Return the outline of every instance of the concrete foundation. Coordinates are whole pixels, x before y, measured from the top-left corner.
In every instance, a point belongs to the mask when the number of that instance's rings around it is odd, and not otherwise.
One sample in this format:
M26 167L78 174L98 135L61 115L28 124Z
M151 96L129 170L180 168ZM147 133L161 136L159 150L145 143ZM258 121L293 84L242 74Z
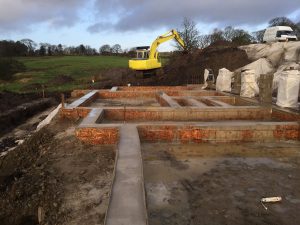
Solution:
M147 224L147 216L143 182L142 161L140 151L140 140L144 142L194 143L245 142L274 142L286 140L300 141L300 114L279 108L271 105L263 106L257 102L214 91L204 91L198 86L183 86L173 87L163 86L161 87L114 87L110 90L96 90L92 91L82 90L77 90L72 93L72 97L79 97L76 101L61 110L61 117L75 120L83 119L76 131L76 135L80 140L92 144L113 144L118 145L118 157L115 170L115 179L111 194L111 201L106 218L106 224Z

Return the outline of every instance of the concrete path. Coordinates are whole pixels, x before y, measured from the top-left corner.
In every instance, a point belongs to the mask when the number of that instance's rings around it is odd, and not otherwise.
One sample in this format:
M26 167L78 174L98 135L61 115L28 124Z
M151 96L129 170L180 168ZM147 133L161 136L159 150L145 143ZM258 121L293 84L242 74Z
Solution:
M139 135L136 126L132 125L123 125L120 129L120 140L118 148L118 157L116 165L115 180L112 189L111 200L106 218L106 225L147 225L147 216L143 178L143 169Z

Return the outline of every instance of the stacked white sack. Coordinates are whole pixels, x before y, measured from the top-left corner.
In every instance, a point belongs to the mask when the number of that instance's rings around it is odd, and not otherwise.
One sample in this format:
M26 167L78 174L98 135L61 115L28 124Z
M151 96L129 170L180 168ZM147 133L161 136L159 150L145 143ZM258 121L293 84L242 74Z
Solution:
M255 70L247 70L241 73L241 89L240 96L242 97L246 97L250 98L255 97L255 95L259 93L259 89L256 78L256 74Z
M225 68L221 68L223 69L219 69L218 78L217 76L216 85L216 90L219 91L223 92L223 91L227 92L231 92L231 82L233 74L234 73L230 71Z
M298 106L299 84L300 86L300 72L297 70L291 70L287 71L282 71L279 78L278 87L277 101L276 103L277 105L282 107L297 108Z
M209 73L209 72L206 68L204 71L204 84L202 88L203 89L207 88L208 86L207 80Z
M280 77L283 71L288 70L291 68L295 68L293 69L298 70L300 69L300 65L298 63L292 62L288 62L283 64L276 70L278 71L274 73L273 86L273 90L277 90Z

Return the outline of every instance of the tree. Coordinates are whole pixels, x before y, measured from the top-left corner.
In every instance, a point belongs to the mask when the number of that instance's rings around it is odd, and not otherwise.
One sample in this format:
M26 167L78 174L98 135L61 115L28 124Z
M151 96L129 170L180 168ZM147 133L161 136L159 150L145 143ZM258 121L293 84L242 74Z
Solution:
M88 45L85 46L86 51L85 54L88 55L96 55L97 53L96 49L92 48Z
M104 45L102 45L99 49L99 53L103 55L107 55L107 54L111 53L111 49L110 45L106 44Z
M223 36L226 41L233 41L231 40L235 37L236 31L232 26L229 26L225 27L225 28L223 32Z
M51 46L48 46L47 48L47 52L48 56L52 56L53 54Z
M111 47L111 52L113 53L118 54L122 52L121 45L120 44L116 44Z
M190 19L186 17L185 17L182 22L181 27L178 31L179 34L183 40L185 44L184 50L188 51L189 52L199 48L199 42L200 38L198 29L196 27L196 23ZM181 50L182 48L178 43L176 46L178 50Z
M15 45L15 52L17 56L25 56L27 51L28 51L28 50L27 46L23 44L19 41L17 41Z
M199 38L199 47L202 49L208 47L210 45L211 41L210 35L200 35Z
M60 44L58 44L57 48L59 56L60 55L64 54L63 53L63 46Z
M0 57L6 57L21 56L25 56L27 53L27 46L18 41L17 42L4 40L2 41L0 41Z
M269 27L276 26L288 26L292 27L295 26L295 23L286 17L276 17L274 18L269 21Z
M225 39L224 37L224 33L221 29L215 28L210 36L211 41L209 42L214 43L220 41L224 41Z
M43 45L41 45L39 51L39 55L41 56L45 56L46 54L46 47Z
M236 29L231 26L226 26L223 32L223 37L226 41L230 41L231 42L239 45L243 45L250 44L254 39L248 32L242 29Z
M259 42L260 43L264 42L263 41L263 37L265 32L265 29L261 30L260 30L252 33L252 35L255 41Z
M238 45L246 45L252 43L253 39L253 38L247 31L240 29L238 29L234 31L234 35L231 41L233 42L231 43L234 43Z
M79 46L79 54L81 55L85 55L86 51L86 49L84 45L82 44L80 45Z
M31 55L35 54L34 53L34 51L37 45L35 42L30 39L22 39L20 42L27 46L28 50L28 54Z
M15 60L16 59L6 58L0 58L0 80L8 80L12 79L14 74L16 73L25 71L26 69L25 65L19 61Z

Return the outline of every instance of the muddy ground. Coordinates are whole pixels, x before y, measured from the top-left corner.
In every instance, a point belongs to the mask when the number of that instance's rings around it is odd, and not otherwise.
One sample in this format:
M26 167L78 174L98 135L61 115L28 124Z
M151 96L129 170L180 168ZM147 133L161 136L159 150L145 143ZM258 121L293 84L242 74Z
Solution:
M160 224L167 225L189 225L197 224L210 225L230 224L249 225L300 225L300 143L299 143L241 144L223 145L202 144L198 145L152 144L147 143L142 145L143 152L145 184L149 221L149 225L156 225ZM281 196L283 200L279 203L266 203L267 211L260 202L261 197Z
M0 225L50 224L103 224L105 214L109 198L109 193L112 177L115 155L115 146L92 146L83 144L75 138L74 131L76 124L69 121L62 121L58 119L49 126L44 128L38 132L33 134L21 145L0 159Z

